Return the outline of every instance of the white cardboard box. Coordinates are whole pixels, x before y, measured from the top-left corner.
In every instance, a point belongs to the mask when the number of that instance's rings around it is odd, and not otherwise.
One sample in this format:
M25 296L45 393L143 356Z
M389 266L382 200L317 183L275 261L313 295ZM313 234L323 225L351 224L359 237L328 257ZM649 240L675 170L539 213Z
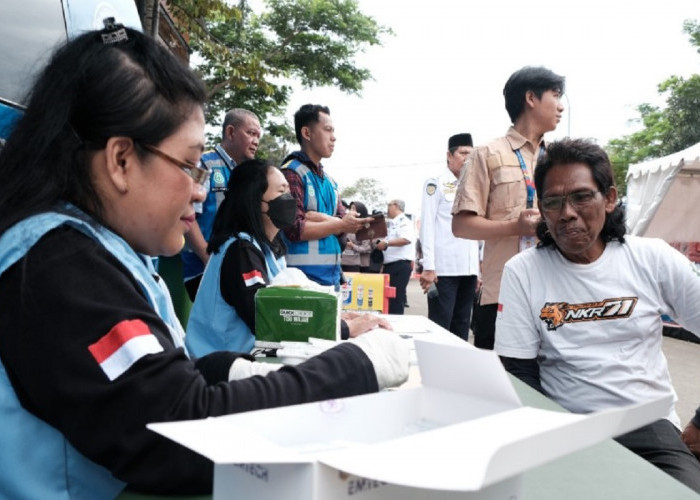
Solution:
M419 500L477 499L521 500L521 474L529 469L639 427L662 417L670 401L665 399L587 415L581 415L523 407L496 354L468 346L415 341L422 378L422 387L191 421L149 424L151 429L215 461L214 500L234 499L283 500L384 499Z

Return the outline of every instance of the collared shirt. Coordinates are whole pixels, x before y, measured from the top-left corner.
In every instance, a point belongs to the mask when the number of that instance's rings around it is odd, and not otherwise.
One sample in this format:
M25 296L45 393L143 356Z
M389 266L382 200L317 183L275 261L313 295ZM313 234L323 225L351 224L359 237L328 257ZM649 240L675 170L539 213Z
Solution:
M211 169L207 163L218 154L221 159L231 172L235 168L236 163L226 151L220 143L212 151L205 152L201 159L203 167L211 171ZM214 175L210 175L209 182L205 185L207 196L208 198L211 193L217 191L217 184L217 180ZM193 206L196 214L202 214L204 211L204 202L194 202ZM216 198L216 210L223 200L223 195ZM223 191L227 191L227 187L225 184ZM228 183L228 178L226 178L224 182ZM220 185L218 190L221 191Z
M225 164L226 163L230 170L232 170L236 167L236 163L233 159L227 152L221 144L215 146L215 150L219 153L224 160Z
M438 276L467 276L479 274L479 246L478 241L454 237L452 230L452 216L451 212L456 193L458 180L449 168L445 168L440 176L427 179L424 185L422 194L420 240L423 258L422 263L424 270L435 271Z
M471 212L490 220L501 221L517 219L521 211L526 208L527 200L526 186L522 170L515 151L519 149L532 177L539 150L541 144L533 144L516 131L514 127L510 127L505 137L498 138L486 145L475 148L468 158L462 171L459 182L452 213L456 214L462 211ZM484 245L482 269L482 304L494 304L498 302L501 278L505 262L519 251L519 236L510 236L502 238L486 239Z
M294 225L290 228L284 230L286 236L293 241L300 241L306 219L306 211L304 207L305 191L304 183L300 175L292 170L284 168L282 171L289 185L291 194L297 201L297 211ZM312 170L312 172L321 178L324 178L324 169L322 164L316 165L303 151L297 151L290 154L283 162L284 164L293 159L299 160ZM345 209L342 204L340 197L338 197L336 211L336 215L343 217L345 214Z
M414 244L415 242L415 234L412 221L402 212L394 218L387 221L387 234L386 241L401 238L408 240L410 243L402 246L390 246L383 251L384 255L384 264L395 262L401 260L414 260L415 252Z

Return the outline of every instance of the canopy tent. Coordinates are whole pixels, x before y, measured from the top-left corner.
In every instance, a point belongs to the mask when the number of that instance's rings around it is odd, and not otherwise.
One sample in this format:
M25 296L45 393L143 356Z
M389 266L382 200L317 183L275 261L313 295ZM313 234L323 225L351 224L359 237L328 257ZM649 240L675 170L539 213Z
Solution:
M670 243L696 262L700 259L700 214L697 207L700 202L700 142L682 151L663 157L630 166L627 175L627 224L630 234L661 238Z
M692 261L700 264L700 213L695 207L700 201L700 142L682 151L663 157L630 166L627 175L627 225L630 233L636 235L662 238L687 256ZM664 316L664 335L699 343L698 337L682 328L668 317Z

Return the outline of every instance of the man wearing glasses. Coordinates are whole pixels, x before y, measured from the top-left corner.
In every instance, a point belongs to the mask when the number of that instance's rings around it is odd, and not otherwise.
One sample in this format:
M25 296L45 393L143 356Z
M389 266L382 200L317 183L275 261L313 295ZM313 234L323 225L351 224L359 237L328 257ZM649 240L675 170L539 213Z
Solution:
M455 236L473 240L484 240L481 287L479 305L473 310L473 329L475 346L493 350L495 322L502 271L506 261L520 251L535 244L535 228L539 219L539 213L535 206L535 193L532 174L536 162L544 147L544 134L555 129L564 110L560 100L564 92L564 78L543 67L525 67L512 74L506 83L503 91L506 109L513 124L506 135L474 150L463 168L452 211L453 216L452 229Z
M231 170L239 163L255 157L261 135L261 129L258 117L252 111L236 108L227 112L223 122L221 143L212 150L205 153L201 159L202 164L210 173L209 182L205 184L207 195L204 203L195 203L196 221L185 235L186 246L181 253L183 264L183 279L189 298L193 303L203 274L204 268L209 258L207 251L207 243L210 237L216 212L224 198Z
M548 145L545 157L538 162L534 178L542 220L537 227L538 247L521 252L505 264L499 299L495 347L508 371L574 413L589 413L675 395L662 347L662 314L668 314L690 331L700 334L700 275L688 259L662 240L625 235L625 212L618 202L612 169L606 153L594 143L583 140L564 139ZM671 401L663 419L616 438L620 443L696 491L700 493L700 464L681 439L680 420ZM692 434L695 424L690 423L684 436L686 442L697 445Z

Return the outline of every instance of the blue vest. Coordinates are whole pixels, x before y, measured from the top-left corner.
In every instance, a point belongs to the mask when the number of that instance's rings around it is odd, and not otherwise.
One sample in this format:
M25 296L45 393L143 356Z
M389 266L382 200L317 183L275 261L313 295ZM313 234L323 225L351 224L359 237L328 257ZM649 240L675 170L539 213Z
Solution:
M0 361L0 464L0 497L50 500L113 499L125 487L125 483L117 479L105 468L93 462L76 450L59 431L23 408L16 395L4 367ZM120 237L92 221L75 207L66 206L67 213L49 212L30 217L14 225L0 236L0 275L22 258L44 234L62 225L71 226L99 242L125 266L141 286L151 305L170 328L172 339L176 346L183 346L184 333L174 313L169 294L162 280L157 281L153 278L154 272L150 258L139 255ZM21 335L21 332L6 332L2 335Z
M312 280L323 285L339 285L341 272L341 249L336 235L330 235L318 240L293 242L282 233L283 238L288 250L286 258L288 266L299 268ZM327 174L322 178L317 175L307 166L297 159L293 159L282 167L294 170L301 177L304 187L304 211L318 211L332 216L336 215L337 201L337 185Z
M192 355L199 357L215 351L226 350L230 351L250 353L254 347L255 337L246 324L239 316L234 308L224 300L220 292L221 268L228 247L239 238L251 241L265 256L268 277L272 278L286 267L284 256L276 259L266 244L263 251L261 245L246 233L240 233L226 240L217 253L212 254L207 265L192 308L187 326L186 344Z
M207 196L202 204L202 213L196 216L197 222L204 238L208 242L212 233L214 219L218 208L223 201L226 193L231 172L235 165L221 145L217 145L215 149L204 154L201 158L202 162L210 172L208 191ZM186 247L181 253L183 264L183 277L185 281L204 273L204 264L196 254Z

